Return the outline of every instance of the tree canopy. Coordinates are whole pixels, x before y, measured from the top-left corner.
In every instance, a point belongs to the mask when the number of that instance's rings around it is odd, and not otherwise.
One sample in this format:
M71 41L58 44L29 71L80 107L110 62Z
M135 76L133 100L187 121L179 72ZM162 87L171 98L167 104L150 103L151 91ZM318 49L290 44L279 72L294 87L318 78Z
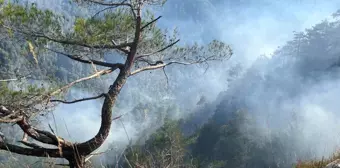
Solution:
M70 5L79 6L95 12L91 15L81 16L76 16L74 20L70 20L67 16L50 10L40 9L37 4L24 1L1 1L0 2L1 50L1 67L5 72L0 80L3 84L1 94L11 98L1 99L1 122L19 125L24 135L21 141L21 145L8 142L3 135L0 144L0 148L18 154L41 157L64 158L68 160L70 167L84 167L86 161L91 154L102 145L109 135L112 123L117 117L112 115L114 105L121 90L129 77L150 70L162 69L167 66L178 64L180 65L207 64L212 61L221 61L229 58L232 54L230 47L225 43L215 40L205 45L179 45L176 29L171 33L158 27L156 23L162 16L155 17L152 13L152 6L165 4L165 0L123 0L119 1L93 0L79 0L70 2ZM101 125L97 134L87 141L79 143L74 143L56 135L53 130L49 131L39 129L31 125L31 121L38 115L51 110L60 103L70 104L99 98L104 98L101 113ZM70 101L64 98L70 89L78 84L90 80L94 82L86 87L90 88L96 84L96 78L115 74L114 79L104 92L94 96ZM93 68L87 74L75 73L82 70L82 65L89 65ZM74 62L58 67L57 62L63 62L67 58ZM18 62L14 61L20 57L26 57L26 61ZM20 87L15 81L21 82Z

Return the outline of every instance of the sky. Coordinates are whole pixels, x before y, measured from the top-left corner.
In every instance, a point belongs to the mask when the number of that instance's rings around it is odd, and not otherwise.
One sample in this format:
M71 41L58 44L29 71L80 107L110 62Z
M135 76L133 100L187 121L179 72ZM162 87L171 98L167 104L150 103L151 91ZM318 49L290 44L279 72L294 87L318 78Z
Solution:
M282 45L287 41L291 39L294 31L298 32L310 27L328 17L333 13L337 11L340 6L340 1L332 0L322 1L324 0L188 0L184 1L180 0L169 0L159 14L163 16L159 24L165 27L171 28L177 26L181 35L183 40L191 42L192 41L206 43L213 39L221 40L231 45L235 52L235 59L252 62L261 54L265 54L270 57L270 55L277 47Z

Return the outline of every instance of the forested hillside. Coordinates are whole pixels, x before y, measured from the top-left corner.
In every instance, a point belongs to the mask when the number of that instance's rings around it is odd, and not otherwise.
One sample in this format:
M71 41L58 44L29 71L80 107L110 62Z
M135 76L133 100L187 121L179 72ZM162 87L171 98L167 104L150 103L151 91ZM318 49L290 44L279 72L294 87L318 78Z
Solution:
M221 92L219 98L214 102L207 102L191 116L176 123L179 125L176 131L180 131L182 136L181 142L165 143L173 138L173 128L165 126L156 132L145 145L138 146L136 150L128 151L129 155L147 156L137 159L131 156L131 160L136 164L140 164L147 167L160 167L158 161L153 162L149 160L163 160L171 166L182 164L187 166L208 167L292 167L323 167L332 160L325 159L338 150L337 129L338 110L337 99L339 79L339 45L340 22L337 14L334 14L334 20L330 21L325 20L309 29L295 34L294 39L277 49L270 59L265 57L259 58L253 66L244 72L240 68L236 79L227 91ZM154 159L165 154L159 152L168 150L172 145L187 153L177 163L171 162L171 156L160 159ZM161 141L165 141L162 147L153 144ZM164 130L172 132L164 137ZM159 136L166 139L154 138ZM193 129L188 132L188 128Z
M203 42L166 25L173 24L160 15L166 1L162 0L79 0L41 1L37 2L20 0L16 1L0 0L0 150L0 167L67 167L187 168L201 167L218 168L254 168L273 167L322 168L339 157L337 153L340 144L338 124L340 117L338 101L340 92L340 12L334 13L333 18L319 23L301 32L295 32L293 38L277 48L271 55L260 56L249 66L246 62L229 60L234 53L232 47L241 48L226 40L214 39L205 34ZM234 1L231 6L238 10L246 3ZM198 9L193 9L195 21L202 19ZM249 46L243 45L244 51Z

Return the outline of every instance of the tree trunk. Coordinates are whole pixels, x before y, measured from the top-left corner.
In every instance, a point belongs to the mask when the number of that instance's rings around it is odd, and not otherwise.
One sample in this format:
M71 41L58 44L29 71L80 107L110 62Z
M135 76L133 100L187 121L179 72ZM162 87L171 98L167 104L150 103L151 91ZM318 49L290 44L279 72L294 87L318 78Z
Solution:
M69 159L67 159L69 162L69 167L72 168L85 168L85 156L75 156Z

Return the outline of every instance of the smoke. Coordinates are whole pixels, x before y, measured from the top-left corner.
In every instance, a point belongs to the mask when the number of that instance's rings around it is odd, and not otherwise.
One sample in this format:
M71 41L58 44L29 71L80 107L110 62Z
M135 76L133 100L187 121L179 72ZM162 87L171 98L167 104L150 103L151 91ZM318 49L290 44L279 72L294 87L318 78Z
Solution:
M182 44L196 42L205 44L214 39L222 40L231 45L235 54L229 61L215 64L206 72L201 68L193 66L189 67L184 66L167 68L169 83L167 84L164 74L160 71L151 74L145 73L130 79L119 97L120 102L113 115L118 116L122 115L122 120L115 120L109 138L100 151L105 151L113 144L118 148L122 149L129 144L129 139L135 141L147 130L152 126L159 127L164 116L161 116L159 110L168 111L164 107L159 109L157 105L163 103L169 106L176 104L180 109L172 117L177 118L183 118L191 112L195 111L196 103L202 95L207 97L208 102L214 101L222 91L224 96L212 103L224 105L227 110L232 103L241 108L245 106L258 117L259 127L274 130L285 127L290 122L291 112L296 111L303 118L300 122L304 133L298 138L303 147L313 147L317 152L317 156L329 155L338 144L337 122L339 118L337 101L340 90L338 86L340 81L335 78L337 71L332 72L332 75L321 73L306 79L307 72L301 73L301 67L310 67L318 64L318 60L314 60L313 64L307 65L295 60L289 60L282 64L282 57L275 57L274 51L293 37L293 31L301 31L315 24L328 17L340 7L340 2L335 0L324 1L320 0L303 0L299 1L291 0L272 1L268 0L241 0L237 1L209 0L173 0L167 2L163 9L156 9L156 13L163 16L158 25L163 28L171 28L178 27ZM100 112L102 101L98 100L68 105L59 105L53 114L56 122L55 127L53 116L50 122L59 135L80 143L94 136L98 131L100 124ZM135 118L136 113L130 112L141 102L155 107L147 107L154 116L145 121ZM64 11L59 7L60 1L48 1L39 0L38 4L57 11ZM237 66L242 66L244 73L231 81L229 72ZM86 97L92 94L77 90L73 90L71 94L75 97ZM112 81L108 80L105 86L108 88ZM263 53L267 57L258 57ZM333 60L328 60L327 64L331 64ZM260 123L266 123L269 118L269 125ZM314 78L320 79L316 82ZM323 59L320 54L319 59Z
M164 10L160 12L165 20L160 21L160 25L166 27L173 27L177 25L182 38L187 43L194 41L205 44L212 39L219 39L231 44L235 54L229 61L210 68L209 74L198 77L198 72L195 79L187 78L180 82L183 88L190 88L194 85L195 93L187 92L185 98L191 97L191 100L196 100L197 94L210 95L212 101L221 91L226 90L213 104L219 104L220 111L228 113L238 109L245 108L255 116L259 129L259 136L268 136L268 133L284 133L293 121L293 115L298 114L297 125L302 130L288 133L293 137L285 141L286 146L295 145L298 151L302 151L296 160L302 158L309 159L327 157L339 147L339 132L337 128L338 114L339 107L337 102L339 93L339 70L335 68L329 71L325 70L337 61L337 54L327 54L323 51L317 49L320 44L315 44L315 50L304 53L296 53L294 57L286 53L273 52L278 50L294 37L294 31L299 32L311 27L325 19L331 20L330 16L340 7L340 3L336 1L225 1L183 1L173 0L165 6ZM237 79L230 82L226 82L230 76L227 72L238 64L244 69ZM308 151L314 154L307 156ZM329 35L336 36L337 32ZM174 14L173 10L180 11ZM334 47L333 52L338 51ZM191 101L187 99L183 102Z

